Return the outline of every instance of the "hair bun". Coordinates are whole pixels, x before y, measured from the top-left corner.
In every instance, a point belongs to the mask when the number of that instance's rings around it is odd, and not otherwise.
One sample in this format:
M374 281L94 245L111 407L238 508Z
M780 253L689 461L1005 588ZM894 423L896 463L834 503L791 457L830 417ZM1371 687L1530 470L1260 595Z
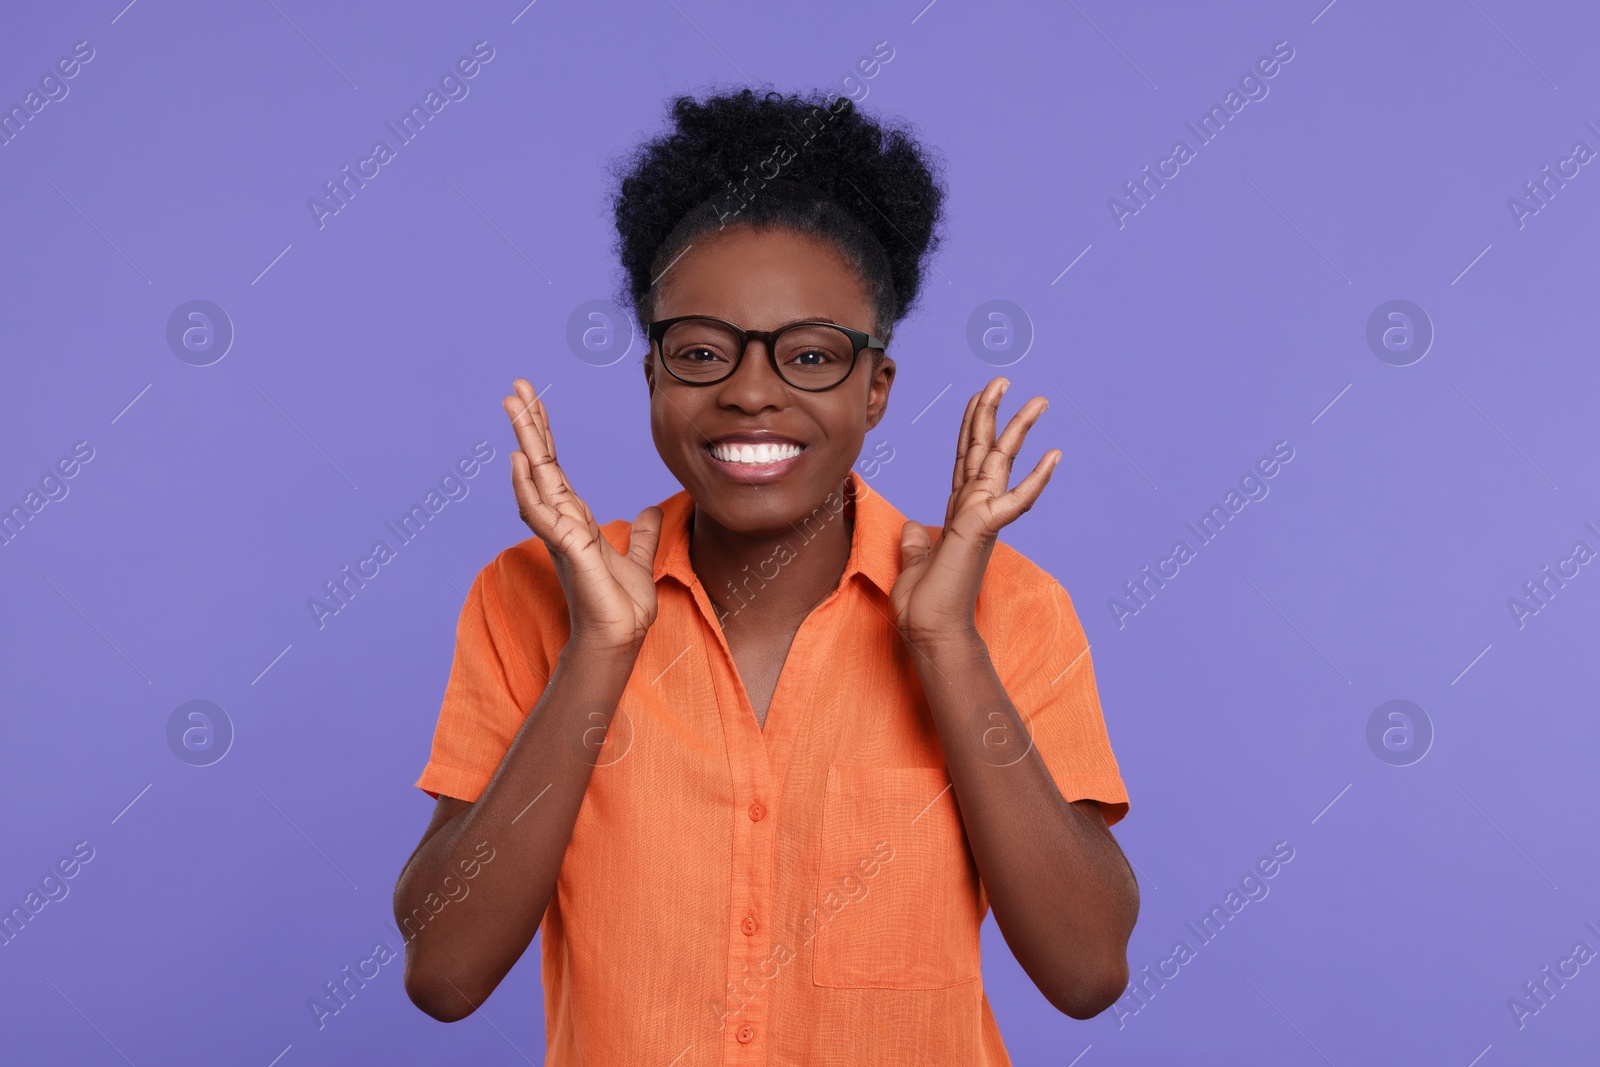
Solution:
M672 126L663 134L643 142L611 167L617 184L611 201L617 233L615 249L626 277L627 298L643 323L649 317L653 282L663 268L698 234L739 221L789 225L832 238L862 272L886 332L913 307L922 288L925 260L939 244L944 196L938 158L917 143L909 125L882 123L864 114L849 97L754 92L747 88L697 99L683 94L672 99L668 109Z

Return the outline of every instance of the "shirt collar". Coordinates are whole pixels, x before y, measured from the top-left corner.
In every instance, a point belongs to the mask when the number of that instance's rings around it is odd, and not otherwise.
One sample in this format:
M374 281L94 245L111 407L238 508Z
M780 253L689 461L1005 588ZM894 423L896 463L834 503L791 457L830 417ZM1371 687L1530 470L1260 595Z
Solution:
M900 536L906 517L885 498L870 488L857 471L851 469L846 482L854 498L854 525L851 550L840 584L847 584L852 575L861 574L888 597L901 568ZM662 528L655 558L654 580L658 582L665 576L673 576L690 589L698 580L689 558L690 527L694 511L694 502L687 490L681 490L659 504L663 511ZM837 502L824 500L819 506L826 515Z

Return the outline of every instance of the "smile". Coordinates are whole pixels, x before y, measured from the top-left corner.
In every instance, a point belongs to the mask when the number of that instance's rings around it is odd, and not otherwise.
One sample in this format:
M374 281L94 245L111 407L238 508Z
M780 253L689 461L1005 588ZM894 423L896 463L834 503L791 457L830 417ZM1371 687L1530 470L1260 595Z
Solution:
M804 446L786 443L765 444L713 443L707 447L715 458L724 462L758 466L779 462L797 457L803 450Z

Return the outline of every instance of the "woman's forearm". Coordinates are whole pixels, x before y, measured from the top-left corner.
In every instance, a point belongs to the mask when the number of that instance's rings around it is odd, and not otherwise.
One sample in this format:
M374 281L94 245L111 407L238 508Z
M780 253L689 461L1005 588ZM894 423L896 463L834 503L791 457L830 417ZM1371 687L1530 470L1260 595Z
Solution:
M603 739L632 670L636 654L584 651L567 645L538 701L523 723L490 781L478 799L422 843L399 878L394 899L395 917L406 939L405 986L413 1002L433 1017L450 1022L470 1014L491 993L532 941L547 907ZM471 882L464 882L462 871L472 871Z
M1064 800L994 669L988 649L976 634L914 641L913 656L938 731L969 844L998 926L1022 967L1053 1005L1074 1018L1087 1018L1103 1010L1121 994L1127 982L1126 946L1138 913L1138 887L1127 862L1092 802L1070 803Z

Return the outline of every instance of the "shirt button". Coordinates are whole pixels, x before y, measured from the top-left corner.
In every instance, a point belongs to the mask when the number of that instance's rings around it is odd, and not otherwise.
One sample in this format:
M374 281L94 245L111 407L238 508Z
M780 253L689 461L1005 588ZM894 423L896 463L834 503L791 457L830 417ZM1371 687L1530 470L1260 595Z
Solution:
M736 1032L735 1036L738 1041L743 1044L747 1044L754 1039L754 1030L750 1025L746 1024L741 1026Z
M749 816L752 821L760 821L766 815L766 807L759 801L753 801L750 805L748 811Z
M756 919L753 915L748 915L743 920L741 924L741 928L744 934L748 936L752 936L756 933L758 926Z

